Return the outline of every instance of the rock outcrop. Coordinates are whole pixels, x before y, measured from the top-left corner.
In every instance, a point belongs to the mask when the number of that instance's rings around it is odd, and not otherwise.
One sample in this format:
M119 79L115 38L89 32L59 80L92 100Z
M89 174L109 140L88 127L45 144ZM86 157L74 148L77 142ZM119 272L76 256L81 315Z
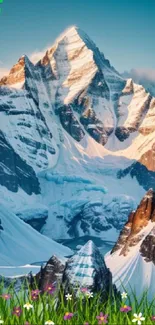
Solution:
M33 282L33 278L32 281L31 286L35 284L34 283L37 283L38 287L40 290L44 290L48 285L51 285L56 282L57 283L61 283L64 269L65 269L65 265L55 256L52 256L47 263L45 267L42 267L40 271L35 277L35 281Z
M128 221L121 232L117 242L113 249L110 254L112 254L117 251L120 250L120 255L122 255L126 256L132 247L137 245L144 238L146 239L143 242L140 250L144 255L145 257L146 251L146 243L149 243L149 239L153 238L152 237L153 232L152 232L145 238L145 229L148 225L149 222L155 223L155 192L151 189L150 189L141 201L136 211L132 211L130 215L129 216Z

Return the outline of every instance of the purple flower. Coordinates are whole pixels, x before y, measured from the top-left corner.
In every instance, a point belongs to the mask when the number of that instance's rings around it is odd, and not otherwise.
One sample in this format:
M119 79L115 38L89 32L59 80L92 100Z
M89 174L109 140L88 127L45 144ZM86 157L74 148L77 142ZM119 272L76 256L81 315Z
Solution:
M89 325L89 323L87 322L85 322L84 325Z
M155 316L154 314L151 318L152 321L155 321Z
M30 323L26 321L24 325L30 325Z
M64 316L64 320L69 320L73 317L73 313L67 312L66 312Z
M37 289L36 290L32 290L31 293L31 298L34 302L35 301L39 298L39 295L41 291Z
M98 320L99 321L98 324L107 323L108 323L107 317L108 317L107 313L105 316L101 311L99 316L96 316L96 317Z
M14 307L12 314L18 316L16 317L20 317L20 316L22 313L22 309L19 307Z
M122 312L126 312L126 313L132 310L133 309L129 306L125 305L124 306L120 308L121 313Z
M7 300L11 299L11 295L9 294L2 294L1 297L6 300Z

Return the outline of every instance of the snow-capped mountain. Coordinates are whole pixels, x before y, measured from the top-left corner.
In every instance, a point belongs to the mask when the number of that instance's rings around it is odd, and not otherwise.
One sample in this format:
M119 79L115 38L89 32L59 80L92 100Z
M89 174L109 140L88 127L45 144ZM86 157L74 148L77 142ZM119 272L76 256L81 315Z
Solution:
M77 288L78 285L82 288L86 288L92 291L97 291L101 290L105 293L110 293L112 289L112 277L111 273L107 267L101 254L97 248L92 241L88 241L78 252L67 261L66 266L64 270L63 277L63 281L67 287Z
M123 285L127 290L131 288L136 290L137 295L143 294L144 290L149 289L148 295L151 299L154 295L154 289L155 265L155 197L155 193L151 188L146 194L135 211L132 211L129 216L128 221L121 232L117 242L111 252L107 254L105 258L106 264L110 269L112 273L114 282L119 289Z
M103 241L116 241L120 232L130 213L137 205L150 185L154 186L155 174L154 145L155 134L154 121L155 99L141 86L134 83L132 79L126 80L115 70L89 37L77 27L71 27L60 36L35 66L24 54L11 70L8 76L3 77L0 81L0 159L0 202L5 205L20 218L51 239L60 240L76 239L81 236L102 237Z

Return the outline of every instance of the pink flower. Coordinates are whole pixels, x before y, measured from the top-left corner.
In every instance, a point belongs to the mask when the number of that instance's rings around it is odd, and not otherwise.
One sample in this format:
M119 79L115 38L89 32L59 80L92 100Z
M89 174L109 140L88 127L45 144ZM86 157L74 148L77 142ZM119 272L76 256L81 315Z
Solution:
M45 286L44 291L50 293L48 294L53 294L56 289L53 284L49 284Z
M124 312L128 312L132 310L133 309L129 306L125 305L119 309L121 310L119 311Z
M31 293L31 298L34 302L35 301L39 298L39 295L41 291L37 289L36 290L32 290Z
M155 316L154 314L151 318L152 321L155 321Z
M17 317L21 317L20 316L22 312L21 308L19 307L14 307L12 314L16 315Z
M1 297L6 300L9 300L11 297L11 295L9 294L2 294Z
M99 316L96 316L96 317L98 320L99 321L98 324L107 323L108 323L107 317L108 317L107 313L105 316L101 311Z
M67 312L66 312L64 316L64 320L69 320L73 317L73 313Z
M89 325L89 323L87 322L85 323L83 324L85 325Z
M30 325L30 323L26 321L24 325Z
M86 288L82 288L79 290L83 293L87 293L88 291L88 289Z

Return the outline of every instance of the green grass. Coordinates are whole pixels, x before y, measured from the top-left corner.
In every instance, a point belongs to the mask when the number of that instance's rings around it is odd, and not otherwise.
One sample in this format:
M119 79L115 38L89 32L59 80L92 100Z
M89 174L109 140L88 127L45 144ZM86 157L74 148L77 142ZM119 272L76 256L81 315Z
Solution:
M0 315L4 325L24 325L26 321L33 325L44 325L46 321L51 320L57 325L62 325L66 324L75 325L82 325L86 323L90 325L97 325L99 321L95 318L102 312L104 314L108 314L108 324L113 325L119 325L138 324L132 322L134 317L133 314L142 312L145 319L141 324L155 324L150 318L155 314L155 299L152 301L148 301L148 295L145 291L142 296L138 299L132 290L128 298L123 300L119 297L109 297L104 303L101 299L101 294L94 294L94 297L89 299L85 294L81 293L77 299L74 292L69 292L72 296L72 301L66 301L63 290L57 289L53 295L51 295L47 292L41 293L36 301L31 300L31 290L25 290L23 286L21 290L17 295L14 289L14 285L10 286L7 290L4 290L4 284L0 283L0 295L7 293L11 295L11 299L7 300L0 296ZM132 310L127 313L120 312L120 307L124 305L132 306ZM22 314L18 317L12 314L14 307L20 307L22 310ZM74 314L70 320L64 320L64 316L67 311ZM23 306L28 302L33 305L33 310L27 311ZM56 304L56 297L57 299L57 307Z

